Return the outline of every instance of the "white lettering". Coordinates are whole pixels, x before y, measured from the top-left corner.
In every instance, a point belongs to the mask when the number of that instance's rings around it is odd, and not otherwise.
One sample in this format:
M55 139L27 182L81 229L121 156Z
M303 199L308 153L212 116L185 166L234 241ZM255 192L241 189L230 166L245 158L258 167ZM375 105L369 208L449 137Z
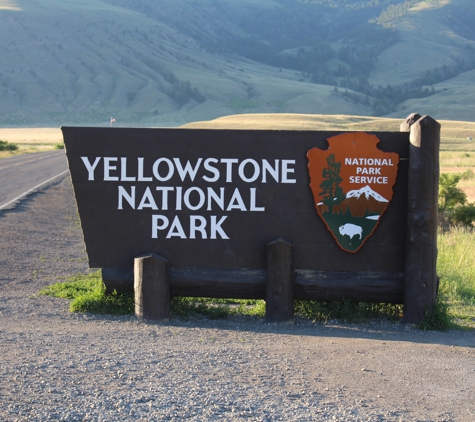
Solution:
M138 160L138 179L136 180L143 182L148 182L153 180L153 178L151 177L144 177L144 158L142 157L140 157L136 160Z
M186 207L191 210L197 210L201 208L204 205L205 201L205 195L203 191L199 188L195 187L193 187L186 190L184 196L184 202ZM193 206L190 201L190 196L192 192L197 192L199 195L199 201L197 205Z
M124 199L128 202L132 209L135 209L135 192L136 188L135 186L131 186L131 191L130 196L128 193L125 189L124 187L120 186L118 188L118 209L121 210L123 209L123 199Z
M255 160L251 159L247 159L243 161L242 161L240 165L239 166L238 172L241 179L246 182L250 183L254 181L258 178L260 173L260 169L259 165ZM253 164L254 170L254 174L249 178L247 178L244 172L244 167L249 163Z
M227 218L227 216L223 216L217 223L217 216L212 215L211 218L211 228L210 239L217 239L217 234L219 234L222 239L229 239L229 238L221 227L223 223Z
M345 158L345 165L366 166L393 166L392 159L369 158Z
M378 177L372 176L366 177L368 176L350 176L349 181L350 183L363 184L388 184L388 177L384 177L380 176Z
M272 167L268 161L264 159L262 161L263 170L262 168L262 183L266 183L267 182L266 178L266 174L269 173L274 179L278 184L279 180L279 160L276 159L274 162L275 162L275 167Z
M209 158L205 160L204 165L205 170L209 171L209 172L213 173L214 177L203 176L203 179L208 182L213 183L211 182L216 182L219 178L220 175L219 170L209 164L212 162L214 163L218 163L218 160L214 158Z
M281 183L296 183L296 179L289 179L288 176L289 173L294 173L295 169L287 167L289 166L287 165L294 164L295 164L295 160L282 160L282 168L281 179Z
M232 182L232 165L236 163L238 163L238 159L221 159L221 162L226 164L226 182Z
M154 210L158 210L158 208L151 192L149 187L147 187L139 205L137 209L140 210L144 208L150 208Z
M247 211L245 205L238 188L236 188L226 210L229 211L235 209L237 209L241 211Z
M153 174L157 180L162 181L166 181L170 180L174 173L174 167L172 161L167 158L160 158L154 162L153 169L152 167ZM159 172L158 170L159 166L162 162L165 162L168 166L168 173L166 176L162 177Z
M176 190L176 205L175 210L182 210L182 187L177 187Z
M175 216L172 223L169 228L169 219L163 215L152 215L152 238L154 239L158 238L158 231L168 230L166 238L178 237L182 239L188 239L178 215ZM208 239L208 234L206 229L208 225L208 222L205 217L197 215L192 215L190 218L190 228L189 239L196 239L198 233L200 234L202 239ZM217 239L218 235L222 239L229 239L226 233L221 226L227 218L227 216L222 216L218 222L218 217L214 215L210 215L210 234L209 239Z
M250 211L265 211L265 207L256 207L256 188L251 188L250 191Z
M208 197L207 210L210 211L212 210L212 199L219 206L221 210L224 210L224 187L221 187L219 197L218 195L214 190L213 188L209 187L207 189Z
M110 176L110 171L112 170L116 170L116 166L111 165L111 162L113 162L117 161L117 157L104 157L104 181L117 181L120 179L116 176Z
M162 193L162 205L161 209L164 210L168 210L168 192L173 191L174 191L174 188L172 187L163 187L157 186L156 189L156 191L161 191Z
M162 215L152 215L152 238L158 238L158 232L159 230L163 230L167 228L169 224L169 221L167 217ZM157 225L158 221L159 220L163 221L161 225Z
M90 181L94 181L94 171L96 167L101 159L101 157L96 157L96 158L93 164L91 165L87 157L81 157L81 158L85 165L88 172L88 180Z
M121 176L120 180L123 181L135 181L136 179L135 177L126 175L127 167L127 158L125 157L121 157Z
M174 220L173 221L166 237L168 239L172 237L179 237L186 240L186 236L178 216L175 216Z
M190 239L195 239L196 237L196 231L198 231L201 233L202 239L207 239L207 234L205 229L207 224L207 223L206 219L202 216L190 216ZM199 221L201 224L197 224Z
M187 162L184 168L183 168L179 158L174 158L175 165L178 172L182 181L185 179L187 174L190 176L191 181L193 181L196 176L196 174L202 161L202 158L199 158L196 163L195 168L192 168L191 164L188 160Z

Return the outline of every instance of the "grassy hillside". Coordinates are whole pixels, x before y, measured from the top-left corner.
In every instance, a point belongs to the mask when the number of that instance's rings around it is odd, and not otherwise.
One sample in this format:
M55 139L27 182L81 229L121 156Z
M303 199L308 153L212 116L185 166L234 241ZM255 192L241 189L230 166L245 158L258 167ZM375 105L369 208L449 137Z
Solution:
M439 118L475 120L470 108L475 91L469 82L474 68L475 36L467 17L475 15L475 3L468 0L405 1L401 0L234 0L230 2L174 0L75 0L0 0L0 126L82 124L107 125L113 116L119 125L175 125L237 113L297 113L404 116L413 111ZM396 14L394 8L403 4L412 6Z
M268 114L245 114L227 116L208 121L193 122L183 126L187 128L236 129L275 130L320 130L363 131L400 131L400 126L404 119L349 115ZM475 122L440 120L441 126L441 151L475 151Z
M207 121L199 121L186 124L181 127L187 128L202 129L206 128L215 129L298 130L375 131L398 131L403 120L398 118L387 118L351 115L335 115L284 113L274 113L268 114L261 113L257 114L248 114L230 115ZM459 159L455 151L475 151L475 122L440 120L441 126L441 151L451 151L455 154L453 160L458 160L458 163L441 163L455 167L460 166ZM62 134L60 128L0 128L0 139L23 146L30 147L41 145L46 145L51 148L62 141ZM469 166L475 166L471 159Z
M0 35L4 42L0 51L0 124L8 125L88 123L105 125L113 115L120 124L178 124L189 121L244 111L306 111L353 112L355 107L342 97L333 94L327 86L299 81L302 76L294 72L263 65L231 54L215 54L202 49L193 39L158 19L102 1L83 0L76 2L60 0L18 1L14 10L1 10L0 15ZM163 1L160 10L186 9L183 2ZM362 108L361 113L368 114L371 110Z
M371 84L408 84L418 79L435 89L435 93L425 98L415 98L404 101L399 104L396 111L387 116L402 116L410 110L423 110L423 113L449 120L474 120L475 98L475 88L473 82L475 74L473 61L475 48L475 28L473 24L475 3L471 0L436 0L421 2L408 10L404 18L395 25L399 34L399 41L381 53L369 79Z

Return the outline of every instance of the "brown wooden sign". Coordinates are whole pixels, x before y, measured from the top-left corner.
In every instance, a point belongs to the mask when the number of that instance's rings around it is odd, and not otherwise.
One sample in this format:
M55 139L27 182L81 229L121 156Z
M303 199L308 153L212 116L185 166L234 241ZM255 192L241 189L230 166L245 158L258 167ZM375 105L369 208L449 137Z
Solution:
M353 253L359 251L365 242L374 232L393 197L393 187L396 181L399 161L399 155L394 152L384 152L378 149L377 145L380 141L376 136L361 132L337 135L328 139L329 147L325 151L315 147L308 152L310 184L314 198L316 210L337 243L343 250Z
M135 287L136 315L144 318L167 319L172 296L188 296L266 299L266 321L292 322L294 299L332 301L347 299L362 301L404 303L404 321L419 322L436 303L438 153L440 140L440 125L430 117L413 114L401 125L401 132L352 133L288 131L86 128L63 127L64 140L90 266L102 268L103 279L108 289Z
M90 267L133 267L134 257L152 252L169 260L171 268L266 269L266 243L282 237L295 246L295 268L324 271L375 271L398 272L404 269L404 256L406 208L407 165L400 165L396 183L397 157L408 158L408 133L378 133L378 139L374 135L346 134L332 132L284 131L88 128L63 127L64 139L88 255ZM373 228L364 229L365 244L356 255L344 252L334 241L335 236L355 242L355 235L351 225L363 227L362 223L354 223L355 219L368 217L353 216L344 226L343 235L328 232L329 219L319 211L324 221L315 212L315 195L322 183L322 170L311 171L315 168L328 168L331 153L342 163L341 176L348 179L353 172L356 182L351 186L356 190L371 184L361 179L367 170L377 166L373 178L382 180L394 194L392 202L388 192L379 190L385 196L387 209L378 211L378 220L366 219L374 229L377 222L380 226L370 239L366 239L366 231L373 233ZM340 184L346 194L351 191L349 181ZM347 207L352 215L357 208L341 202L340 208ZM347 153L348 147L355 139L358 143ZM312 159L309 178L307 155ZM365 165L355 162L366 158Z

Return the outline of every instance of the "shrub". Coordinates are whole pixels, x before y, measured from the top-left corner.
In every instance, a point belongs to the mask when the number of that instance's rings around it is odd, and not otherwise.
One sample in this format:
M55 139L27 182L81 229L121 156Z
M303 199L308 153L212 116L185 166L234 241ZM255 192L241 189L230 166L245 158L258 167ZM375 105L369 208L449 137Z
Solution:
M439 190L439 223L443 229L456 225L462 225L471 226L475 220L475 204L467 202L467 196L463 190L457 186L462 178L471 178L474 172L468 173L468 171L462 174L458 173L452 174L444 173L440 175Z
M464 180L470 180L474 178L475 177L475 173L470 169L468 169L461 174L461 179Z
M0 140L0 151L14 151L18 149L18 147L16 144L10 143L7 141Z

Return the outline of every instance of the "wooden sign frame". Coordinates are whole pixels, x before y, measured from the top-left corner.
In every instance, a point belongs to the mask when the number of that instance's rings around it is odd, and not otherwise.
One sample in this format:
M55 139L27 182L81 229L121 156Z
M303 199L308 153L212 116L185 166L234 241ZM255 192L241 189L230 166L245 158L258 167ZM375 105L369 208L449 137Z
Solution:
M102 268L103 280L108 290L136 287L136 315L147 318L163 319L168 317L170 297L178 296L266 299L268 321L293 321L293 299L332 301L346 299L377 302L405 303L405 322L414 322L422 319L426 310L431 310L435 303L437 280L435 272L437 221L438 162L440 125L428 116L411 115L401 126L402 132L373 132L381 140L380 149L398 153L400 162L393 200L374 234L356 254L349 254L338 247L316 214L309 185L305 154L312 147L326 148L326 140L341 132L154 129L89 128L63 127L64 140L90 265Z

